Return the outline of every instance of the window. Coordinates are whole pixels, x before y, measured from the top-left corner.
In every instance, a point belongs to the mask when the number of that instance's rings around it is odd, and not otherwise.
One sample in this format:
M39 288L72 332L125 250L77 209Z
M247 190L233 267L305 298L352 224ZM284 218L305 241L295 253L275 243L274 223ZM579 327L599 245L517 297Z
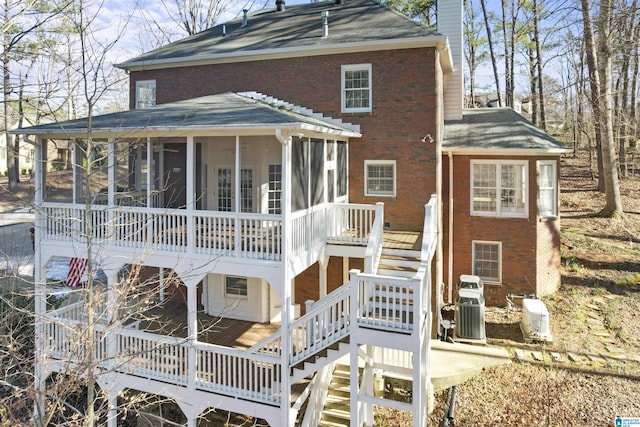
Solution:
M365 196L395 196L395 161L365 161Z
M342 112L370 112L372 109L371 64L359 64L357 65L348 65L342 66Z
M136 109L147 108L156 105L156 80L147 80L143 81L136 81Z
M540 217L552 217L557 216L557 196L556 173L556 161L541 161L539 164L539 213Z
M248 293L247 278L245 277L225 276L225 295L237 297L238 296L243 297L247 297Z
M481 277L484 281L488 282L501 283L501 243L497 242L489 242L473 241L473 274Z
M282 178L281 165L269 165L268 190L268 214L281 214L281 204Z
M252 169L241 169L241 181L240 185L241 189L241 212L245 213L249 213L253 212L253 188Z
M472 183L471 194L471 211L472 215L492 216L527 217L527 199L526 195L527 173L527 165L525 161L472 161L471 166Z

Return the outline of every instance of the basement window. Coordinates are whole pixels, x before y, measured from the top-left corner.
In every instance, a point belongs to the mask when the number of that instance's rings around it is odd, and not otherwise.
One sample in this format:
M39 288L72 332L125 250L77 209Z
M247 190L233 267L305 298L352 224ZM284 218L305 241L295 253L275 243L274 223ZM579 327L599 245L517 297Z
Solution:
M472 242L473 248L472 254L473 264L473 275L478 276L486 282L495 283L501 283L501 242L474 241Z
M225 279L225 295L229 297L242 297L246 298L248 295L248 286L246 277L226 276Z

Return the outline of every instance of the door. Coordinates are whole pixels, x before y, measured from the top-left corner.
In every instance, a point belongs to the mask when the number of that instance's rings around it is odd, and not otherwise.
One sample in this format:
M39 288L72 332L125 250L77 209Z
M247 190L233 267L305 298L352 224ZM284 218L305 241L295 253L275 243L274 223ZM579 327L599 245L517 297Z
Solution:
M217 210L225 212L230 212L235 210L235 168L224 166L216 168L217 190L216 196L217 206ZM247 213L254 212L254 197L253 168L242 168L240 175L240 211Z

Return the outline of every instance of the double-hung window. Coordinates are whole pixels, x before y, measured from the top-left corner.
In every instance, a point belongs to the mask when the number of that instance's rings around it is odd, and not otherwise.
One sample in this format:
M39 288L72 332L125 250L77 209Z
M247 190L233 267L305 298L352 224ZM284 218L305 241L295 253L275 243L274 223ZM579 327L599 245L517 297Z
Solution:
M372 112L372 81L371 76L372 72L371 64L358 64L356 65L346 65L342 66L342 112L351 112L355 113L362 112Z
M471 215L486 216L527 217L527 197L526 193L527 183L527 161L495 161L477 160L471 162Z
M473 241L473 267L472 265L473 274L478 276L487 282L500 283L501 281L501 242Z
M367 160L365 163L365 196L395 196L396 190L396 165L395 161L381 161Z
M539 199L538 204L540 217L553 217L557 216L557 190L556 167L556 161L539 161Z
M147 108L156 105L156 80L145 80L141 81L136 81L136 109Z

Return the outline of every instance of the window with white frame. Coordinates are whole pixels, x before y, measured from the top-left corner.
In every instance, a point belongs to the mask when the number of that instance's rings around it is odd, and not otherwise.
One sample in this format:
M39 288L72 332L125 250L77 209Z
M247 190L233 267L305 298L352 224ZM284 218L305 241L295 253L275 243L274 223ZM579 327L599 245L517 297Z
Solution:
M371 64L357 64L355 65L346 65L342 66L342 112L370 112L372 108Z
M557 216L557 191L556 168L556 161L539 161L539 199L538 204L540 217L553 217Z
M477 160L471 162L471 211L472 215L487 216L527 217L527 199L526 195L527 177L527 161L493 161Z
M396 188L396 165L395 161L379 161L367 160L365 163L365 196L395 196Z
M225 295L233 297L248 297L248 285L246 277L225 276Z
M282 169L280 164L273 164L268 166L268 182L269 180L268 189L268 214L281 214L281 204L282 182Z
M479 276L486 282L501 283L501 242L473 241L472 255L473 259L473 274Z
M150 107L156 105L156 80L145 80L143 81L136 81L136 109L141 109Z

